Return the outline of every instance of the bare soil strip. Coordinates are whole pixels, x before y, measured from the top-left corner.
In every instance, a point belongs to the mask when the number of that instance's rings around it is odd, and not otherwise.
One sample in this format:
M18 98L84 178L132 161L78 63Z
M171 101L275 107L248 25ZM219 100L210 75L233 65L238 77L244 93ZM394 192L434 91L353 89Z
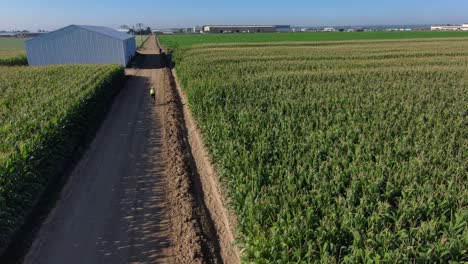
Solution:
M158 77L158 84L156 90L156 95L158 102L163 108L160 114L162 115L164 126L164 137L163 147L167 157L166 172L171 177L167 187L173 198L168 201L171 205L171 210L170 215L171 219L179 219L176 221L171 221L171 229L176 240L174 249L174 263L198 263L209 262L210 256L201 248L204 240L200 225L200 218L196 212L197 208L196 203L191 191L192 182L190 176L190 171L188 155L185 154L187 149L182 132L182 125L177 105L178 102L172 90L171 85L170 76L166 67Z
M219 180L219 176L213 166L204 145L202 135L195 121L189 108L185 94L178 83L175 71L172 68L171 73L172 82L171 86L176 90L177 96L181 102L181 110L183 113L183 122L185 125L184 131L186 139L188 142L189 152L192 158L192 170L194 174L192 178L195 186L195 194L199 200L199 205L203 205L205 210L209 215L208 217L211 221L212 234L215 234L219 244L217 247L220 251L221 260L225 263L240 263L240 253L238 249L235 245L235 227L237 223L235 215L232 211L228 209L228 204L223 194L225 194L224 189Z
M205 263L223 263L220 253L221 252L213 222L205 205L204 197L197 170L188 140L186 130L182 104L175 85L170 68L165 68L163 79L166 84L162 86L164 89L160 95L164 98L166 108L165 112L166 123L171 125L166 127L169 155L176 157L168 164L168 168L176 181L171 182L170 188L179 191L184 201L183 206L191 205L191 208L184 208L183 212L178 212L186 217L185 221L173 222L173 229L181 240L189 240L196 236L198 241L202 254L202 258ZM177 261L190 261L185 257L194 257L193 261L199 259L195 252L191 252L187 255L186 251L182 250L175 256L185 256ZM181 208L181 205L174 201L173 208ZM191 241L181 241L181 243L187 243ZM187 228L193 229L188 232Z

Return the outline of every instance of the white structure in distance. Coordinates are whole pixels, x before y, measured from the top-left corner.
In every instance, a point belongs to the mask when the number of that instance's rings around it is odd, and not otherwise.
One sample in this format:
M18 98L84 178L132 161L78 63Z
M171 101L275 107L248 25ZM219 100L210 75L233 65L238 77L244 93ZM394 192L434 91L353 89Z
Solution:
M454 25L436 26L431 26L431 30L436 31L468 31L468 23L466 23L462 25Z

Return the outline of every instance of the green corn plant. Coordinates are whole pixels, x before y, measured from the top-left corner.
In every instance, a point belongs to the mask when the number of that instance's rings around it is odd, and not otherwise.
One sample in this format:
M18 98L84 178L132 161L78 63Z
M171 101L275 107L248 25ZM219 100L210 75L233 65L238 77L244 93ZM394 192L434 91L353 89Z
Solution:
M99 66L95 65L87 66L20 67L0 67L0 226L0 252L6 248L14 235L21 227L42 195L46 187L55 179L61 175L72 157L77 147L90 137L97 128L103 116L123 83L124 77L123 67L117 66Z

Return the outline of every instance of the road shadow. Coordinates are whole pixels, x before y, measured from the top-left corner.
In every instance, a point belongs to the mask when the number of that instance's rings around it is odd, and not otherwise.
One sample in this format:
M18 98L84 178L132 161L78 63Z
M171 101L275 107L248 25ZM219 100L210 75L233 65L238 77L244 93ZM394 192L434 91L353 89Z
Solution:
M140 52L137 52L137 53L130 63L129 66L130 68L139 69L160 69L165 68L165 63L164 54L148 54Z
M97 240L97 247L100 258L100 263L116 263L122 258L131 263L163 263L172 257L167 254L171 244L169 236L170 232L170 220L168 216L167 199L165 176L165 162L163 156L162 127L160 118L155 113L154 104L144 90L137 103L142 106L128 125L128 133L134 137L143 140L130 148L126 158L129 165L120 181L117 195L120 202L115 205L114 212L120 212L112 217L115 226L121 225L118 231L111 229L113 233L105 234ZM146 89L145 84L148 78L139 76L132 76L129 81L134 82L133 89Z
M163 54L163 59L165 64L168 68L172 70L173 69L176 67L176 63L173 61L172 54L168 53L170 54L163 53L162 56Z

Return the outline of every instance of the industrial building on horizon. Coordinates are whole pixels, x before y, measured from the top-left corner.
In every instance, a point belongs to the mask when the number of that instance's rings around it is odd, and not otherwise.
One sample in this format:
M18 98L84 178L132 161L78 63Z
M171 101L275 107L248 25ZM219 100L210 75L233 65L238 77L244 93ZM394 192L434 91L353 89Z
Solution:
M464 23L466 24L458 25L451 25L435 26L431 26L431 30L436 31L468 31L468 23Z
M201 28L204 33L265 33L284 32L288 32L292 29L290 25L206 25Z

